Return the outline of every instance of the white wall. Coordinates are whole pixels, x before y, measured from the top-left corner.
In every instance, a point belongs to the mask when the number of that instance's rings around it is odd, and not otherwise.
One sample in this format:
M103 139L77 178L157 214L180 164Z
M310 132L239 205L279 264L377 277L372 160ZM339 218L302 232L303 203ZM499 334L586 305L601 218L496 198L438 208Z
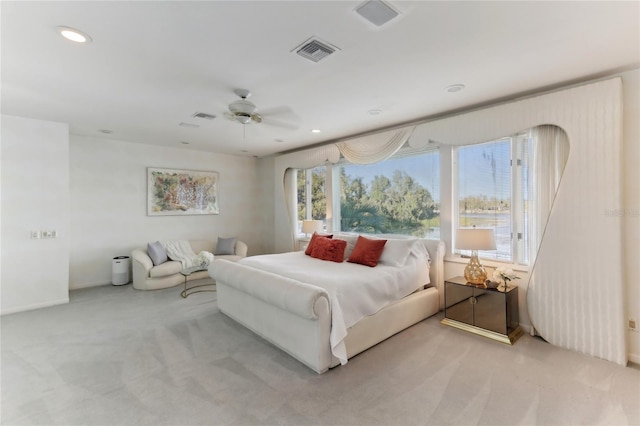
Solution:
M274 179L275 161L275 157L266 157L257 160L257 169L259 184L259 202L261 235L262 239L264 252L271 253L275 251L274 204L274 187L273 183Z
M1 275L0 279L1 293L0 313L5 314L68 302L69 250L69 146L68 125L3 115L1 125L1 183L2 189L1 212ZM31 239L31 230L56 230L59 236L54 239Z
M255 158L216 154L177 148L166 148L120 141L76 136L70 137L70 164L71 192L70 289L111 283L112 257L120 255L129 255L135 247L145 247L148 242L160 239L208 239L215 236L226 237L234 236L248 243L250 254L262 253L261 203L259 199L257 168ZM147 216L147 167L216 171L220 173L218 187L220 214L187 216Z

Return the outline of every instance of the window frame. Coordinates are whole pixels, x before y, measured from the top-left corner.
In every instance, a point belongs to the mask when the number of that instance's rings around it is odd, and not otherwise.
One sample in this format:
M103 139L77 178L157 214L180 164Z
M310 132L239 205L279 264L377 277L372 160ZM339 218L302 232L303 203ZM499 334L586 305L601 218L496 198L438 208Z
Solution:
M527 189L524 188L523 159L526 150L531 150L531 129L519 132L489 141L478 143L453 147L452 159L452 169L451 180L453 209L451 251L456 258L468 258L468 251L460 250L455 247L455 232L460 226L459 158L459 150L463 148L483 144L495 143L509 139L509 154L511 187L510 192L510 226L511 230L510 241L510 259L489 258L482 256L482 252L479 252L479 257L485 263L501 265L510 265L520 270L525 270L529 268L527 251L528 247L528 238L530 234L526 228L526 214L523 210L526 190L529 194L531 190L531 176L527 174L526 179ZM521 232L523 238L518 238Z

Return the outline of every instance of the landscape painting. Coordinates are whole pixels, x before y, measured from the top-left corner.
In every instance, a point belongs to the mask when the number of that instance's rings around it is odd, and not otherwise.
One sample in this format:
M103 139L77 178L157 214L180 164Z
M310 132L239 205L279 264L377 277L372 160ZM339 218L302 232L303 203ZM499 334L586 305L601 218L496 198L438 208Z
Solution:
M147 212L148 216L167 215L188 215L219 214L217 187L219 176L218 172L154 168L147 168L147 175L148 189Z

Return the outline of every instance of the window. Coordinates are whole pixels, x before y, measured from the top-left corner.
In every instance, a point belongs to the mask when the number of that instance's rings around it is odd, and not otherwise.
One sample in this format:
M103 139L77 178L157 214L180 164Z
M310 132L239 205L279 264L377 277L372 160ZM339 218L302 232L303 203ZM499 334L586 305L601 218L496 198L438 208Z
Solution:
M526 229L528 182L528 160L529 134L527 132L486 143L460 147L456 149L457 157L457 227L486 227L494 229L497 251L479 251L480 257L502 261L517 262L524 264L528 263L528 233ZM464 251L457 250L458 253L469 254Z
M553 203L569 152L569 142L565 131L554 125L543 125L486 143L457 147L447 146L427 151L419 151L405 147L389 159L372 165L355 165L346 161L297 172L298 228L300 233L302 219L323 220L327 230L338 232L401 234L441 240L441 221L454 233L456 228L472 226L489 227L495 230L497 250L478 253L483 258L529 266L534 261ZM441 188L447 191L442 199L446 201L445 217L441 217ZM440 180L441 161L444 169L442 187ZM464 254L468 253L452 247L455 253ZM455 238L446 242L451 248Z
M322 220L326 222L327 206L326 176L327 170L327 166L320 166L312 169L302 170L297 170L297 189L298 233L301 234L302 220Z
M334 197L334 204L339 204L339 209L334 207L334 212L339 210L339 230L345 232L399 234L412 235L420 237L438 239L440 234L439 197L440 178L439 151L434 150L427 152L400 154L382 162L370 165L358 165L343 163L334 167L334 181L339 197Z

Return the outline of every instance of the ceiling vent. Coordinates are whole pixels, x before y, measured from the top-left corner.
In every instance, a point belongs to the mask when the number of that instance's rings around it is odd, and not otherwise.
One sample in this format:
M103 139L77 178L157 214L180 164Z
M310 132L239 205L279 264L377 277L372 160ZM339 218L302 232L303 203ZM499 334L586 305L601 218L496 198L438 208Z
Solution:
M298 55L310 60L314 62L318 62L340 49L337 47L313 37L312 37L297 47L293 49Z
M355 9L356 12L368 21L377 26L382 26L400 14L388 4L380 0L369 0Z
M216 118L216 116L215 115L201 112L197 112L193 114L192 117L197 118L212 120Z

